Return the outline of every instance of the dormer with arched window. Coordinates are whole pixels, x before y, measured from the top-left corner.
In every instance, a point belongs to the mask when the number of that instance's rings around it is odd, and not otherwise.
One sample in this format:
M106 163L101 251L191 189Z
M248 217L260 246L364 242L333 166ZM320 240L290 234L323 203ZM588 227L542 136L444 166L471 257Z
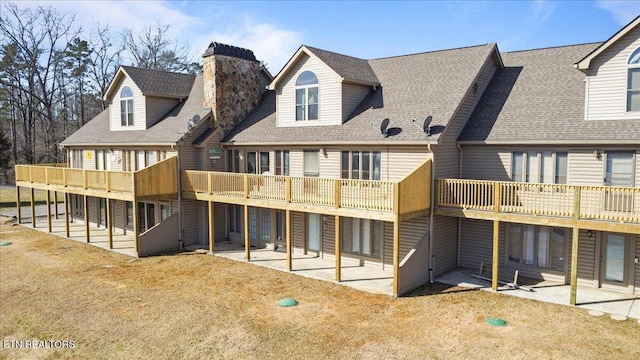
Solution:
M133 92L128 86L124 86L120 93L120 110L121 126L133 126L134 124L133 96Z
M312 71L307 70L301 73L297 78L295 85L296 121L314 120L318 120L319 87L318 83L318 79Z

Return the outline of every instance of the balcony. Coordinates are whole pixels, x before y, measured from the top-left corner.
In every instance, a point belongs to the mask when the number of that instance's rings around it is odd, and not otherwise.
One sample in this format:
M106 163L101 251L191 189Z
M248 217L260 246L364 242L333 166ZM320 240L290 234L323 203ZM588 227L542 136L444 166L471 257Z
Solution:
M635 188L526 183L456 179L436 179L436 215L443 215L544 225L569 227L576 226L583 229L636 233L640 233L640 188Z
M359 217L390 221L394 221L396 217L407 218L426 213L430 207L431 160L428 160L399 182L306 177L299 177L212 172L186 170L182 172L182 191L185 198L226 203L326 214Z
M70 168L65 164L21 165L15 165L16 186L84 195L113 199L133 201L137 198L154 195L168 195L177 194L177 165L176 158L172 157L141 170L134 172L94 170L87 170Z

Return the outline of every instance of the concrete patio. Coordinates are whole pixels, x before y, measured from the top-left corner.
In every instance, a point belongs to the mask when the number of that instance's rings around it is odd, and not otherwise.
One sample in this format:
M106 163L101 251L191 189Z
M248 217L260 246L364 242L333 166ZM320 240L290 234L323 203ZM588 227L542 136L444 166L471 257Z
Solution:
M317 257L296 252L292 256L292 274L331 282L368 292L393 296L393 267L388 265L383 270L382 265L376 266L361 266L355 259L342 258L342 267L341 282L336 282L335 260ZM252 248L250 252L251 264L270 268L287 272L286 253L282 247L276 251L269 249L258 249ZM231 242L215 243L214 255L238 261L245 261L244 244Z
M577 307L601 312L606 314L617 315L640 320L640 296L626 293L621 293L582 286L577 287ZM570 286L548 281L539 281L528 279L523 279L526 283L527 287L533 289L533 292L502 286L497 290L501 294L563 305L569 305L570 293ZM491 291L491 283L487 281L470 276L478 271L459 269L437 277L436 281L445 284Z

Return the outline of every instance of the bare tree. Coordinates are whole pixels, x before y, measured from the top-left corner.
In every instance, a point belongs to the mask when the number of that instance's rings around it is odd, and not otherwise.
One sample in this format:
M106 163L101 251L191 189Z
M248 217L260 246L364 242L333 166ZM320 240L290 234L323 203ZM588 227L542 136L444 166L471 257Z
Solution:
M17 121L22 123L23 147L24 160L30 164L42 160L49 162L58 160L59 153L57 144L59 140L57 125L56 106L58 106L58 95L64 85L60 83L59 72L63 71L63 55L69 45L69 39L78 34L73 28L74 20L72 16L58 14L53 8L25 9L21 10L11 3L7 3L3 9L4 15L0 21L0 32L2 39L0 46L0 54L3 63L0 72L0 85L7 89L17 117ZM41 141L42 149L37 150L37 140ZM42 130L36 138L36 129Z
M99 98L100 110L105 110L109 104L101 99L113 78L114 75L121 62L121 58L122 48L113 43L112 35L107 26L101 28L100 24L96 24L91 34L90 41L90 46L92 50L90 56L90 61L88 70L88 74L93 92L98 94Z
M195 60L188 46L179 46L177 41L172 40L169 36L169 25L162 25L158 24L154 27L150 26L146 27L135 37L131 29L125 29L122 34L123 48L130 57L131 65L138 67L159 70L178 72L196 73L200 71L200 66Z

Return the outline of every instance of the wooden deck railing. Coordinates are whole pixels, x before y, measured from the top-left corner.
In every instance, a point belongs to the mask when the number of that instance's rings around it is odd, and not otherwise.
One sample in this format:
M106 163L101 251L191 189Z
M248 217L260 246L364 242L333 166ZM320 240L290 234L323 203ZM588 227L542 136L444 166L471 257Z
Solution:
M342 208L371 210L403 214L430 208L431 161L427 160L399 182L308 177L295 177L186 170L182 172L182 192L205 194L220 197L258 199L298 204L306 204ZM398 205L394 202L398 196Z
M212 172L185 170L182 174L182 191L236 198L259 199L304 204L385 211L394 211L393 205L394 183L390 182L367 180L359 180L262 175Z
M569 217L574 217L575 213L574 207L576 196L580 196L580 219L615 221L620 222L640 222L640 188L633 188L547 184L455 179L436 179L436 207L444 207L503 212L546 216ZM500 203L495 205L495 195L499 192Z
M74 169L61 166L67 164L53 164L53 166L45 165L15 165L16 184L24 183L36 184L46 187L50 186L56 190L62 188L111 192L134 194L134 172ZM177 180L176 175L177 167L176 158L172 157L139 171L135 173L136 181L136 196L142 196L160 194L177 193Z

